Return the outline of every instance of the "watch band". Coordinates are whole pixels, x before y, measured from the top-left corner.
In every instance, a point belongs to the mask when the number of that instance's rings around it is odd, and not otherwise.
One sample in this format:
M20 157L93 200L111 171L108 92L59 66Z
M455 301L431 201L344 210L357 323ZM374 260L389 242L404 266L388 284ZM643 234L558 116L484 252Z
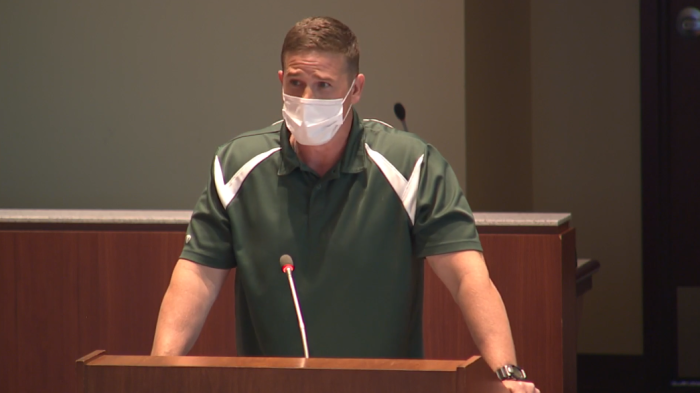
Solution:
M521 368L515 365L506 365L496 370L496 374L499 380L526 380L527 377L525 371Z

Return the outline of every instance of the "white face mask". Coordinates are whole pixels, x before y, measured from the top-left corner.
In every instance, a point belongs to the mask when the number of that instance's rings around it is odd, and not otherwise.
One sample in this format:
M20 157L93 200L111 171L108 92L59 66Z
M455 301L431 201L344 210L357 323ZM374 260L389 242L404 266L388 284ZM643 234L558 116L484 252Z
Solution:
M354 79L345 97L341 99L311 99L291 96L283 93L283 106L282 113L287 127L299 144L313 146L321 145L329 142L337 132L350 112L343 114L343 105L354 85L355 81Z

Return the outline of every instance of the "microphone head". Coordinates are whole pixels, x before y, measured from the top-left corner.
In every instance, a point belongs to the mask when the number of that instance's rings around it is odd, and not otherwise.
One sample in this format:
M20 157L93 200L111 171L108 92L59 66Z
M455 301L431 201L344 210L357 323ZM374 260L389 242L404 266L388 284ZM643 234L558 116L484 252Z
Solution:
M394 112L396 116L400 121L404 121L406 117L406 112L404 106L399 102L397 102L394 106Z
M283 272L286 272L286 269L289 268L294 271L294 264L292 259L290 255L286 254L285 254L280 257L280 265L281 267Z

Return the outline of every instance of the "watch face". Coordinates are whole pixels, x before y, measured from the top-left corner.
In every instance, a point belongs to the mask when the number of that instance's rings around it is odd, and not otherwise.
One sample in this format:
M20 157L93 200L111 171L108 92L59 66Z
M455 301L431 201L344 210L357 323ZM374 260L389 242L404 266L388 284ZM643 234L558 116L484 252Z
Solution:
M518 380L522 380L526 379L526 375L524 371L520 367L510 366L510 373L513 378Z
M506 365L497 371L498 377L502 380L508 379L513 380L524 380L527 378L524 370L517 366L511 365Z

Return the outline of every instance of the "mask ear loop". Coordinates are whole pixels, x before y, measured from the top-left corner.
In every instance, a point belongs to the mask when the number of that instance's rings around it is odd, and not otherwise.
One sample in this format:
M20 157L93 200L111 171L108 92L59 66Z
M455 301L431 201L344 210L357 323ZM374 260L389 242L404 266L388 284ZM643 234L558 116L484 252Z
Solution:
M352 83L346 95L343 100L343 104L346 101L355 84L357 78L354 78ZM352 108L352 104L351 104L347 112L343 117L343 123L344 123Z

